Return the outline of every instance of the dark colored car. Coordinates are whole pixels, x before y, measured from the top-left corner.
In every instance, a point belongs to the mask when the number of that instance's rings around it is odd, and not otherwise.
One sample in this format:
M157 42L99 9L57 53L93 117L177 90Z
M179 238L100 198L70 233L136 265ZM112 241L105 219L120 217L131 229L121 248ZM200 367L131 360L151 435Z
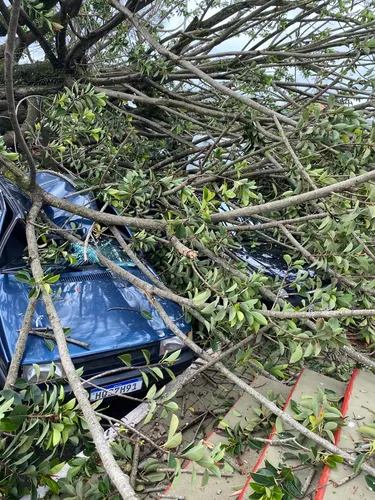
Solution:
M70 338L89 344L89 349L70 343L68 347L75 366L84 368L84 379L99 375L93 383L112 391L112 393L87 386L92 401L120 393L138 392L145 389L144 382L139 370L135 369L99 376L104 372L125 366L119 356L130 353L132 366L145 365L145 358L141 350L148 350L151 363L157 363L165 353L182 349L180 356L170 368L177 375L189 366L193 359L193 354L166 326L143 293L128 282L119 278L109 270L95 264L79 265L45 263L42 265L47 273L54 270L60 277L52 286L55 297L55 306L63 326L70 329ZM30 200L12 183L4 177L0 177L0 386L4 384L28 302L29 285L18 280L15 276L20 269L27 269L27 262L22 257L26 246L25 227L25 217L31 206ZM53 341L53 347L41 337L29 335L22 363L20 376L31 382L41 383L47 378L53 362L56 366L55 376L63 375L57 348ZM92 194L79 195L72 179L46 171L39 171L36 181L47 191L61 198L67 197L72 202L99 210ZM83 237L92 225L91 221L52 207L44 207L44 211L55 224L69 228L73 222ZM143 280L150 281L126 258L118 244L107 239L103 244L103 253ZM189 334L191 327L185 320L181 308L171 301L159 299L169 316L184 333ZM49 322L43 303L39 300L31 328L49 328ZM119 227L125 236L131 237L130 231ZM40 372L38 377L33 364L39 364Z
M250 269L256 272L260 272L265 276L270 277L279 282L281 286L280 297L286 299L295 306L300 306L305 298L298 293L295 286L296 283L301 283L301 276L304 275L304 279L316 277L316 271L310 267L303 266L300 272L289 268L284 258L284 254L289 252L277 243L269 242L260 236L253 237L254 232L237 232L232 231L233 238L238 244L240 248L233 249L230 253L231 257L245 262ZM238 218L237 223L255 226L261 222L248 218ZM226 203L221 203L219 210L224 212L232 210ZM225 223L225 225L230 231L231 223ZM325 280L323 285L328 285L329 281Z

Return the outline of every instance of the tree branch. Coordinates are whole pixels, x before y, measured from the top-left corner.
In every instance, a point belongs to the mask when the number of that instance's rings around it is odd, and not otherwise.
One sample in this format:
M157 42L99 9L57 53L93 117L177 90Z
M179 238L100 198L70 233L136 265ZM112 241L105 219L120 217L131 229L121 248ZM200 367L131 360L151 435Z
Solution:
M140 23L127 8L123 6L116 0L106 0L120 12L122 12L138 31L159 54L163 55L180 66L192 72L197 77L210 85L217 90L230 97L245 104L246 106L272 118L275 116L282 122L294 127L298 124L293 120L284 115L278 113L250 99L242 94L231 89L216 81L211 77L191 63L178 56L167 49L154 39L147 29L143 27Z
M23 322L12 357L10 365L4 386L4 389L9 389L13 387L16 381L19 376L19 371L20 367L27 341L29 332L31 328L33 318L36 308L38 300L37 296L33 296L29 301L25 314Z
M43 287L42 292L42 297L46 312L51 325L58 348L63 368L69 382L71 388L79 404L84 416L104 468L113 484L117 489L119 493L124 500L137 500L137 497L130 485L129 477L124 474L114 458L109 445L104 436L103 430L87 397L87 393L83 387L70 356L66 341L65 335L51 296ZM31 208L26 226L26 234L29 252L30 264L33 276L37 281L43 278L44 273L40 262L34 224L42 204L41 201L36 201Z
M252 215L275 211L278 211L291 206L295 206L319 199L327 197L335 193L337 193L351 189L357 186L375 179L375 170L371 170L370 172L327 186L308 192L282 199L258 205L218 213L211 215L211 222L220 222L233 220L239 217L251 217Z
M14 0L12 4L11 12L8 30L7 39L5 50L5 55L4 74L6 94L8 105L9 118L17 140L20 144L23 152L26 156L30 171L30 185L35 187L36 177L36 167L31 153L27 145L23 135L17 118L17 114L14 97L13 65L16 41L16 34L21 6L21 0Z

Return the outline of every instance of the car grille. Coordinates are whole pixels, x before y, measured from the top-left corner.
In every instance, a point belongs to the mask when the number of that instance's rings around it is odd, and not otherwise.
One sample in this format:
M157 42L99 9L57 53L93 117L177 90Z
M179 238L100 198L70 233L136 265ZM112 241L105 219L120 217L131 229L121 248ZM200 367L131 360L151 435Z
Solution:
M126 365L118 357L123 354L131 354L132 357L131 362L133 366L146 365L146 360L142 353L141 349L131 349L124 351L124 350L88 356L84 358L78 358L72 359L76 368L84 367L83 377L86 378L99 374L105 371L120 368ZM159 357L159 342L149 345L143 348L149 350L151 363L156 362Z
M109 271L102 271L104 272L90 273L81 274L70 276L64 276L64 275L60 277L59 282L63 283L74 282L99 280L108 279L113 279L113 274Z

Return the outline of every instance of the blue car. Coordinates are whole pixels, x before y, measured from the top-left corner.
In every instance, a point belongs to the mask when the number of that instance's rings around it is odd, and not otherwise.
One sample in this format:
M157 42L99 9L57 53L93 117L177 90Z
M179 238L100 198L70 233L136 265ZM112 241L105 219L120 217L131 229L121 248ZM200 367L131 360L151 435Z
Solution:
M145 381L136 367L146 364L142 350L148 350L150 363L156 363L166 354L181 349L181 354L170 368L176 376L190 365L194 355L166 326L141 290L99 265L70 263L42 263L46 273L53 271L61 277L52 286L56 309L63 326L69 330L69 339L74 339L89 345L85 347L68 342L70 354L77 369L83 367L83 378L88 379L95 376L94 384L105 389L86 385L91 402L118 394L134 393L146 390ZM27 261L23 256L26 245L25 218L32 203L14 184L0 175L0 387L4 384L27 306L30 286L15 277L20 270L28 269ZM47 379L51 366L55 365L55 376L64 376L55 342L48 341L36 335L29 335L19 375L30 383L42 383ZM99 210L92 194L79 194L73 179L48 171L39 171L37 177L38 184L53 195ZM83 238L93 225L91 221L52 207L44 207L45 214L56 224L68 229L74 226ZM116 242L105 237L99 238L101 250L104 254L136 276L149 282L142 272L129 261ZM171 301L159 299L169 316L184 333L189 334L191 327L184 319L184 314L180 307ZM31 327L37 332L48 331L49 323L42 301L39 300ZM120 356L130 353L133 370L117 370L125 366ZM131 231L126 228L119 228L125 237L131 238ZM40 374L36 373L34 364L40 365ZM100 375L112 369L112 374Z

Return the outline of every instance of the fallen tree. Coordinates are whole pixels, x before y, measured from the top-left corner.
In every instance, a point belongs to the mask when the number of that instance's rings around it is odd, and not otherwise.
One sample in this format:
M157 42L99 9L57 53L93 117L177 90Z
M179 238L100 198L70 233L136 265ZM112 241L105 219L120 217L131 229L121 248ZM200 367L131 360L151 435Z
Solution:
M234 2L215 10L208 1L189 12L183 4L171 5L165 1L126 2L23 2L14 0L11 9L0 3L1 20L8 37L2 50L4 82L0 104L6 111L0 160L3 173L14 181L34 202L27 224L28 252L34 281L43 280L38 244L40 227L85 248L96 245L93 233L83 242L74 233L54 226L43 213L42 206L49 205L80 215L108 228L135 265L147 271L136 252L154 250L149 256L164 281L147 272L151 285L97 253L100 263L144 292L167 326L203 360L202 371L211 366L324 449L341 456L352 466L356 459L300 425L233 373L224 359L236 350L256 346L255 356L265 374L283 363L285 372L338 353L345 360L343 373L333 361L327 369L341 377L349 376L354 362L372 369L375 364L365 351L375 340L374 313L374 191L373 60L375 29L369 2L334 3L302 1ZM68 380L90 431L104 469L122 498L135 498L133 469L131 482L115 461L70 356L50 292L43 288L41 293ZM36 172L43 167L71 177L81 192L93 191L104 209L99 212L51 195L36 184ZM268 245L284 262L285 274L266 273L239 256L244 247L248 252ZM192 323L199 343L186 338L166 314L156 297L164 297L181 304ZM14 387L35 300L30 301L6 387ZM46 61L37 63L31 75L22 60L34 46L44 53ZM133 229L132 241L124 241L117 228L125 225ZM223 350L218 359L203 348L221 344ZM184 30L176 27L171 20L173 12L186 21ZM247 38L239 50L227 50L236 37ZM374 469L364 461L361 468L374 476Z

